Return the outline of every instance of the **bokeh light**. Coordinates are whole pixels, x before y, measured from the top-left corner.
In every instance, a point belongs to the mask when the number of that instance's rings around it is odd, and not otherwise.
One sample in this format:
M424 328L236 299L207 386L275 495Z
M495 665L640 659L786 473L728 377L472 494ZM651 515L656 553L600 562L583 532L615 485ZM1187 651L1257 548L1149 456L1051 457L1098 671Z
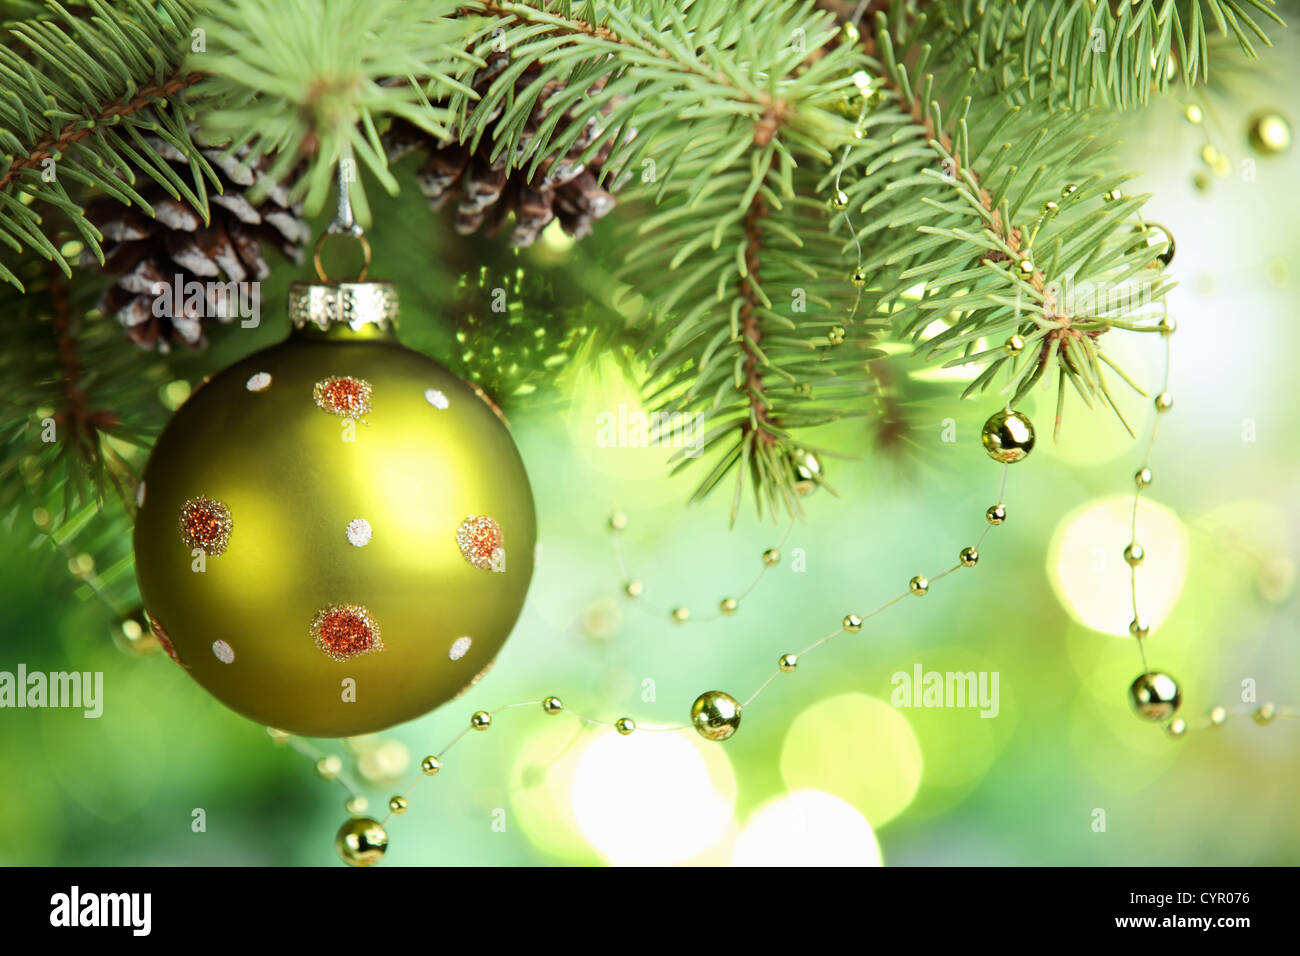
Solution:
M585 747L576 767L572 787L572 809L582 834L608 862L618 865L667 865L686 861L709 848L728 831L736 796L735 778L723 748L686 735L644 729L625 737L611 730L601 734Z
M1074 619L1096 631L1127 638L1133 617L1130 584L1131 571L1122 554L1130 539L1133 499L1128 495L1105 498L1085 505L1062 518L1048 547L1047 572L1059 600ZM1141 619L1154 629L1168 616L1182 590L1187 568L1188 546L1187 532L1173 512L1144 495L1137 513L1137 540L1146 551L1146 560L1138 570Z
M850 693L824 699L803 711L791 724L782 747L780 766L785 785L792 791L803 789L820 790L846 800L862 814L877 829L902 812L912 801L920 784L923 760L919 743L906 717L888 703L864 694Z
M778 797L763 805L750 816L735 842L731 863L738 866L880 866L882 861L880 849L870 824L854 807L834 795L812 789L802 789Z

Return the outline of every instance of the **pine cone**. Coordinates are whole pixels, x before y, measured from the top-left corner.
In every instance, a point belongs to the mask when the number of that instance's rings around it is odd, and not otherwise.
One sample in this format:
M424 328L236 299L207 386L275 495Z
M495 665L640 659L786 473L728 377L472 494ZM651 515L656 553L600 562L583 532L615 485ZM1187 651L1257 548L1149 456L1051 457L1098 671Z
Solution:
M166 354L174 344L196 349L205 346L204 327L213 318L228 323L238 309L223 305L214 283L263 280L271 271L262 254L262 242L271 243L298 265L311 232L298 205L291 203L286 187L270 184L262 201L254 205L244 193L265 180L270 162L266 156L244 163L245 150L232 157L215 148L201 150L222 182L222 192L209 191L210 225L204 226L201 215L185 201L174 199L151 179L138 173L136 179L147 184L139 191L157 215L153 219L138 208L105 198L87 205L86 216L112 244L106 248L104 266L87 251L81 261L118 278L101 296L97 308L106 314L115 314L130 340L145 348L155 348ZM171 315L154 315L156 283L174 287L179 280L182 288L190 281L211 282L202 307L181 301L172 303ZM158 150L182 177L190 178L188 158L169 144L152 138L149 145Z
M489 236L496 233L512 210L516 220L509 244L516 247L530 246L557 216L565 232L578 239L590 234L593 222L612 211L616 198L599 184L599 175L615 143L611 138L584 164L578 159L601 132L601 122L593 116L565 155L544 160L530 179L522 169L506 170L506 153L491 159L494 137L484 134L475 150L454 140L444 143L410 123L396 119L383 139L388 158L393 162L416 148L426 149L429 157L417 173L421 189L434 210L441 210L459 186L455 225L459 234L467 235L483 227ZM521 153L552 111L546 105L564 86L558 82L547 83L525 123L519 146ZM510 62L508 54L495 54L475 77L472 86L483 94ZM521 93L541 72L531 66L515 80L515 89ZM555 128L558 133L576 122L570 110ZM491 118L494 124L504 111L508 96ZM604 76L593 83L592 90L604 87Z

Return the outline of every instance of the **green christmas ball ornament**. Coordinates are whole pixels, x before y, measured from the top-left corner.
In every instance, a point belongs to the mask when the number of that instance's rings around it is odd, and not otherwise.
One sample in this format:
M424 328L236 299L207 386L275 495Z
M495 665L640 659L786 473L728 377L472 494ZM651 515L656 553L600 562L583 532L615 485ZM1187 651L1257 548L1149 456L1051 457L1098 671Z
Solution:
M521 458L499 412L445 366L401 346L394 335L397 293L387 282L294 283L288 308L295 330L284 342L246 358L203 384L177 411L158 440L143 474L134 539L137 577L152 628L167 652L215 697L252 720L297 734L332 737L370 733L419 716L456 696L491 665L518 618L533 570L536 524L531 490Z

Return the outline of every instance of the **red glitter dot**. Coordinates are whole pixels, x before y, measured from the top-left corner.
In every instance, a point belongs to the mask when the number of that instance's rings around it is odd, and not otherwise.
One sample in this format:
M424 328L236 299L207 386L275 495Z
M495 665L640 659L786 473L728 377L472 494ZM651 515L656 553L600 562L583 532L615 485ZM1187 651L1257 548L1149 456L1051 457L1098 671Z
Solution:
M234 526L229 508L220 501L201 495L185 501L179 515L179 524L182 538L188 548L200 550L210 556L219 556L226 550Z
M356 605L335 605L319 610L311 623L310 630L317 647L334 661L345 661L360 655L384 650L378 625L364 607Z
M186 667L173 643L159 622L145 612L152 632L167 655L177 664L182 667Z
M313 396L317 405L325 411L341 417L354 418L367 414L372 410L372 386L366 380L350 377L334 377L317 382L313 389Z
M478 516L470 515L459 526L456 533L456 540L464 558L476 567L487 570L500 571L504 570L505 551L503 545L503 531L495 520L485 515Z

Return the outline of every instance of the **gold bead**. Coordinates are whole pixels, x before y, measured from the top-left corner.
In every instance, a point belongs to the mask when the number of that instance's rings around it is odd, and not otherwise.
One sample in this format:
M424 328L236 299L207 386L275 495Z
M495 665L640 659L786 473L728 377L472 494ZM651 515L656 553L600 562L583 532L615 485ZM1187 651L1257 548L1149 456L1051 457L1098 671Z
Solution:
M763 562L766 567L774 567L780 562L780 554L779 550L775 548L771 548L764 552L762 558Z
M1202 149L1200 153L1200 157L1205 164L1209 166L1214 166L1218 160L1220 155L1218 150L1212 144L1206 144Z
M707 739L717 741L725 740L732 736L738 728L741 718L741 706L732 696L720 691L710 691L702 694L696 699L691 708L691 717L692 723L698 733Z
M1177 330L1177 322L1172 316L1163 316L1157 326L1161 334L1166 336L1171 335Z
M839 189L830 201L831 208L837 211L842 211L846 209L849 203L849 195L844 191Z
M1136 542L1133 542L1124 549L1124 558L1126 562L1130 567L1135 568L1143 564L1145 553L1141 545Z
M624 589L626 595L630 598L636 598L642 595L643 591L643 584L638 580L630 580L625 585Z
M1018 462L1026 458L1034 446L1035 438L1033 425L1026 416L1010 408L1006 408L992 415L983 426L981 440L989 456L999 462L1006 464Z
M1136 678L1129 688L1130 703L1139 716L1152 721L1161 722L1171 719L1176 713L1181 702L1181 692L1175 680L1167 674L1159 672L1147 672Z
M1151 470L1147 467L1143 467L1136 472L1134 477L1137 488L1144 488L1148 486L1152 483L1153 477Z
M1150 630L1149 626L1143 623L1140 618L1135 617L1130 623L1129 630L1131 636L1138 639L1144 639L1149 636Z
M1173 399L1169 392L1162 392L1155 398L1154 403L1157 412L1162 413L1168 412L1173 406Z
M1225 721L1227 716L1227 712L1225 708L1221 706L1215 706L1210 711L1208 716L1211 724L1214 726L1221 726Z
M909 582L909 590L914 595L920 596L926 594L929 588L929 580L923 575L916 575Z
M1067 184L1062 190L1061 194L1063 199L1071 195L1077 191L1078 187L1074 184Z
M1260 726L1264 726L1272 722L1276 714L1276 709L1274 704L1270 702L1266 702L1259 707L1252 715L1252 719Z
M988 508L986 512L986 520L991 525L1001 525L1006 520L1007 512L1004 504L1000 503Z
M852 633L856 633L861 629L863 622L858 615L850 613L844 616L842 622L842 626L845 631Z
M610 517L608 522L610 530L617 532L625 531L628 521L627 517L622 511L615 511Z
M1198 124L1202 122L1203 116L1202 112L1199 106L1195 104L1189 104L1184 111L1185 118L1189 123Z
M972 567L976 565L979 559L979 555L977 551L974 547L969 546L962 549L959 555L961 565L965 567Z
M672 619L678 623L683 623L689 619L689 610L684 607L679 607L672 610L671 615Z
M1143 240L1148 247L1161 249L1156 256L1156 260L1165 268L1170 267L1175 255L1176 247L1173 235L1168 229L1156 223L1145 223L1133 227L1133 232L1140 234Z
M619 734L626 736L634 732L636 728L635 721L629 717L622 717L615 721L615 728Z
M857 43L860 38L860 34L856 24L849 22L844 24L842 31L846 40L850 43Z
M490 727L492 719L491 714L485 711L478 711L473 714L471 718L471 727L476 730L483 731Z
M827 333L828 342L832 345L839 345L843 343L847 331L842 326L836 325L831 328Z
M421 769L424 775L432 776L438 773L441 768L441 762L435 755L429 755L424 758L421 763Z
M1008 354L1013 355L1018 354L1025 348L1025 340L1018 334L1014 334L1007 339L1003 346L1004 351Z
M738 610L738 601L734 598L729 597L723 599L720 603L720 610L723 615L732 615Z
M1034 266L1032 260L1028 258L1022 258L1018 263L1018 268L1022 275L1031 276L1034 272Z
M330 780L335 778L342 769L342 760L336 755L328 755L319 759L316 763L316 770L319 776L323 779Z
M335 838L335 848L342 860L352 866L362 867L371 866L379 862L387 849L388 837L383 827L373 819L361 817L348 820L337 832Z
M789 458L794 474L794 488L801 497L805 497L813 493L820 484L822 471L819 459L813 453L801 448L795 448L789 452Z
M796 669L798 662L798 655L793 653L788 653L781 656L778 662L779 670L784 673L791 673Z
M357 794L349 798L345 804L345 808L349 814L358 815L364 812L368 807L368 800L365 796Z
M542 707L545 712L552 715L560 713L564 710L563 702L558 697L552 696L548 696L542 702Z
M1178 739L1184 737L1188 729L1185 721L1181 718L1176 718L1167 725L1165 729L1167 734L1174 739Z
M1059 204L1053 200L1048 200L1043 205L1042 209L1044 215L1052 215L1059 211Z
M862 269L857 269L850 275L850 283L856 287L863 287L866 283L867 278L865 273Z
M1278 113L1266 113L1255 116L1250 125L1249 136L1252 146L1261 153L1268 155L1277 155L1287 151L1291 144L1291 130L1288 120Z
M1123 196L1121 190L1117 187L1103 194L1103 201L1108 202L1119 201Z
M389 799L388 805L390 810L393 814L403 814L408 808L409 804L407 799L404 796L396 795Z

